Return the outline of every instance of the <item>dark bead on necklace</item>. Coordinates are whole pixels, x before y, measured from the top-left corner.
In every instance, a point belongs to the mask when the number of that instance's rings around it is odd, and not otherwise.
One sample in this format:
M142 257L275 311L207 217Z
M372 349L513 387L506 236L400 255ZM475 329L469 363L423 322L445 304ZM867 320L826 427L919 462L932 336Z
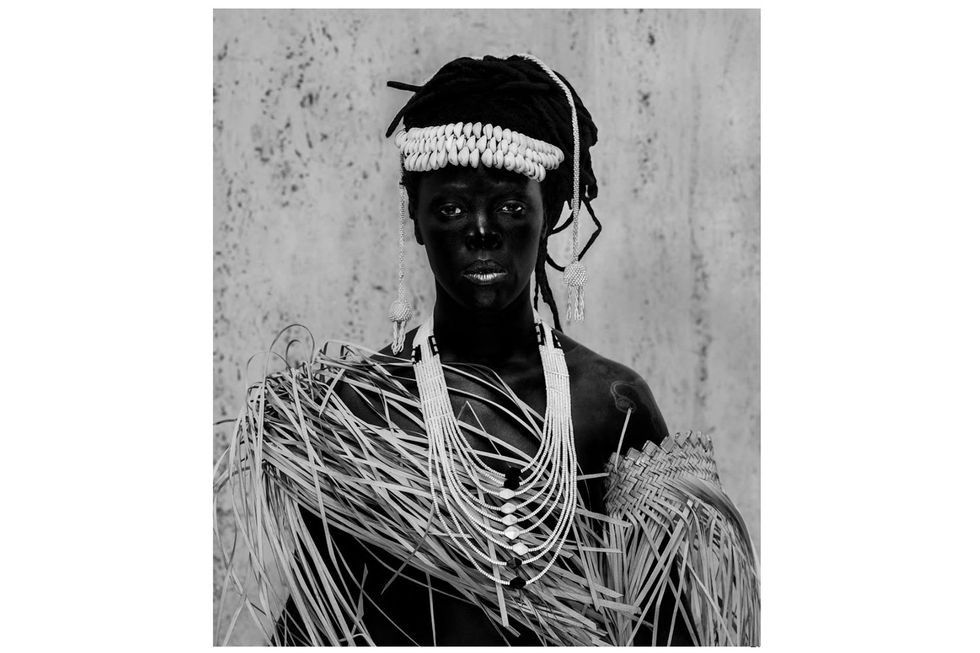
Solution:
M507 564L508 567L515 570L519 568L522 564L522 560L519 558L512 558Z
M516 577L510 580L509 586L513 589L521 589L527 584L524 578Z
M504 488L516 491L519 487L519 479L512 477L507 477L503 485Z

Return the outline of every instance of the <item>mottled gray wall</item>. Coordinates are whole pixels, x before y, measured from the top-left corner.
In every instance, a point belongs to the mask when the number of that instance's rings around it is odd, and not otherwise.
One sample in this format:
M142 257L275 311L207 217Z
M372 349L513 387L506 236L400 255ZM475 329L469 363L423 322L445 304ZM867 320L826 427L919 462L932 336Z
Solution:
M380 347L391 329L385 315L396 285L398 155L382 132L409 94L385 88L388 79L420 84L452 57L531 51L565 75L575 86L599 127L599 143L592 153L601 193L594 206L605 228L588 259L587 322L567 328L571 335L599 352L636 368L648 381L672 430L700 429L713 435L722 480L759 542L759 393L760 27L758 11L543 10L273 11L227 10L214 14L214 419L234 416L243 396L243 366L250 355L266 347L280 328L295 321L309 326L318 339L344 338ZM430 307L434 289L419 246L409 250L409 281L415 307ZM227 442L228 428L216 430L215 453ZM218 524L227 537L231 524L221 509ZM233 641L248 641L255 633L245 629Z

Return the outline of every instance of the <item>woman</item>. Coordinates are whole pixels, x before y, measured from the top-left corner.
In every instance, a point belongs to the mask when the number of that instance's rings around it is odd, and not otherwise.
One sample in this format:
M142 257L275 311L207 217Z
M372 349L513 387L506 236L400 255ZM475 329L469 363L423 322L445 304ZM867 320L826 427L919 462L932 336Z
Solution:
M245 538L257 562L263 561L258 533L266 532L291 594L271 641L289 644L627 644L756 643L757 587L751 546L740 518L718 487L708 443L696 437L671 438L648 385L633 370L599 355L561 333L559 313L546 274L548 236L572 225L573 257L564 269L569 298L568 319L582 318L586 275L578 242L580 205L590 208L598 190L588 154L598 130L568 82L529 54L511 58L455 59L421 87L390 83L415 94L389 127L406 124L395 140L403 161L402 249L408 213L417 243L424 246L437 288L431 317L406 333L411 313L402 284L392 308L393 343L375 354L347 346L338 359L322 354L298 370L269 376L251 397L229 454L229 473L218 480L251 478L252 487L241 492ZM554 329L534 310L540 296L550 307ZM561 210L567 202L572 216L560 224ZM257 603L265 613L272 611L264 594Z

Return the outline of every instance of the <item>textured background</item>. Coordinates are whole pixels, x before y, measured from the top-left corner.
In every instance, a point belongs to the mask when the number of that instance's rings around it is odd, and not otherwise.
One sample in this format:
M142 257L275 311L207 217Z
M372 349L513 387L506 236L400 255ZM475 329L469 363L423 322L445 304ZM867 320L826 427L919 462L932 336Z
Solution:
M759 376L760 24L758 11L543 10L527 11L458 10L274 11L224 10L214 12L214 420L234 417L243 398L246 359L267 347L280 328L297 321L309 327L318 340L340 337L380 348L391 330L385 316L396 285L398 156L382 132L409 95L385 88L387 79L419 84L454 57L532 52L570 79L599 126L599 143L592 153L600 189L594 208L606 227L586 259L589 269L586 323L568 327L570 335L604 355L632 366L648 380L671 430L698 429L713 435L721 477L759 545L760 421ZM410 240L408 277L415 307L430 308L434 288L421 249ZM219 529L228 543L232 527L222 497L217 508ZM254 629L242 625L231 642L260 644ZM215 429L215 457L226 444L229 428ZM223 565L215 554L215 596Z

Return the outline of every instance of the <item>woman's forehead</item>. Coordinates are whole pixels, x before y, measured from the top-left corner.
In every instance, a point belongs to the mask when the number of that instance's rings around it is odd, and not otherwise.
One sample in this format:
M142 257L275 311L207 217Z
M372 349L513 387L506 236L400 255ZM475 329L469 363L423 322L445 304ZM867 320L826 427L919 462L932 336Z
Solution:
M451 166L421 175L420 186L422 191L435 192L440 190L473 191L488 188L503 188L517 190L530 191L534 187L539 187L539 182L519 173L481 165L476 168Z

